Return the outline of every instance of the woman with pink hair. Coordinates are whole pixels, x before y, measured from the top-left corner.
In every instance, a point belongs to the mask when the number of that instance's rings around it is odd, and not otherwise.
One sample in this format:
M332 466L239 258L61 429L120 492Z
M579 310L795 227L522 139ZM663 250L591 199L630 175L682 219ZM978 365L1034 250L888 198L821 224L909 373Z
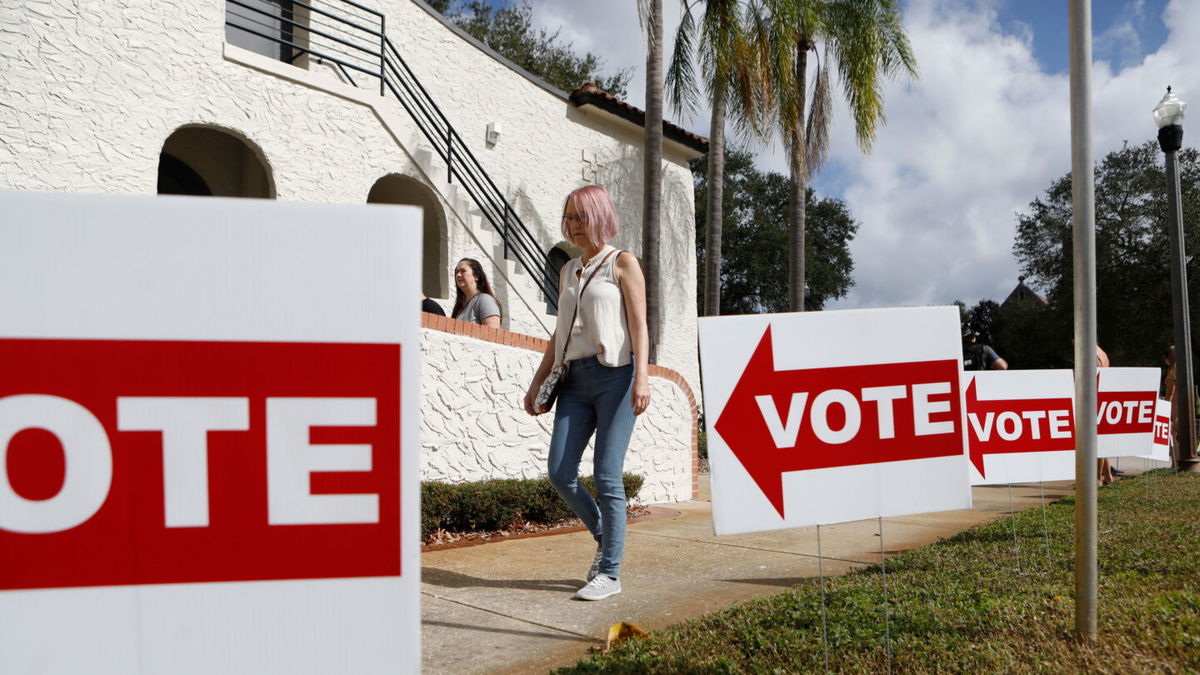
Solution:
M535 409L538 388L554 367L566 361L570 367L559 392L548 458L548 476L558 492L598 542L586 584L575 595L581 600L599 600L621 592L619 576L625 538L626 506L623 482L623 466L635 420L649 405L648 358L649 340L647 328L645 280L639 263L634 256L608 244L617 235L619 223L608 192L602 186L587 186L570 193L565 202L562 221L563 238L584 250L581 256L571 260L561 269L557 326L526 395L523 406L531 416L547 411ZM596 438L593 461L598 502L580 485L578 474L582 454L594 432Z

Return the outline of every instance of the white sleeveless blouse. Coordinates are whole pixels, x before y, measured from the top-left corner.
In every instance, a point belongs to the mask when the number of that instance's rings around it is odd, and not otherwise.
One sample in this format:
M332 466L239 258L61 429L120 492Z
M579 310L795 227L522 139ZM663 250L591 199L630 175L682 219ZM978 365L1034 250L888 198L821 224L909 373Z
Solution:
M623 296L616 278L615 266L619 253L608 254L616 249L606 245L589 262L589 266L583 266L580 258L571 259L564 268L563 283L558 302L558 318L555 336L556 351L555 365L562 361L562 346L570 335L566 356L567 361L593 356L603 365L611 367L624 366L631 362L632 342L627 321ZM580 289L594 270L596 274L579 300ZM578 305L578 311L573 325L568 325Z

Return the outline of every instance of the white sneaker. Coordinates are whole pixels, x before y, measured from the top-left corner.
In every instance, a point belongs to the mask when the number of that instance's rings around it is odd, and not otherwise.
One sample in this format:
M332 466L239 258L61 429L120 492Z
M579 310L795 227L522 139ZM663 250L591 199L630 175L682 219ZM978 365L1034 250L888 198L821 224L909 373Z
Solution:
M602 546L598 545L595 555L586 577L586 581L590 582L597 576L602 559Z
M577 592L575 597L582 600L587 600L591 601L604 599L621 592L621 586L619 580L611 578L604 574L597 574L591 581Z

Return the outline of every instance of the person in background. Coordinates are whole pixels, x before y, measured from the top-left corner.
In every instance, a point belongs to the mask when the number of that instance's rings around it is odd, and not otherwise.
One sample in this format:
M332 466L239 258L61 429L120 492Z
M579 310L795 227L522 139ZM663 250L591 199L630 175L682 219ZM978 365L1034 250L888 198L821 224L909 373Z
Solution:
M1097 461L1097 485L1104 486L1111 484L1114 480L1114 475L1109 458L1099 458ZM1097 344L1096 351L1097 368L1105 368L1110 367L1109 357Z
M594 184L573 191L565 201L562 223L562 236L583 250L582 256L569 261L561 270L557 325L524 399L525 411L534 416L537 391L554 366L564 359L570 366L559 393L548 456L548 472L551 483L590 532L598 545L584 586L575 595L581 600L599 600L621 592L619 577L624 547L626 519L623 467L636 418L649 406L648 356L649 342L646 314L646 288L641 266L634 256L607 244L617 235L619 223L607 190ZM594 431L595 441L593 463L599 506L579 481L579 463Z
M422 300L421 311L441 316L445 316L445 312L439 303L422 294Z
M998 370L1008 370L1008 363L1002 358L988 345L977 343L978 332L968 326L964 326L962 333L963 369L969 371L975 370L979 371L991 369Z
M456 288L456 300L451 314L452 318L476 323L493 328L500 328L501 309L486 275L480 263L476 259L462 258L456 266L454 276Z
M1164 356L1164 375L1161 393L1164 400L1168 401L1170 405L1171 433L1170 441L1172 458L1176 457L1177 445L1178 424L1174 421L1178 419L1176 412L1176 403L1177 383L1175 346L1171 345ZM1172 459L1173 465L1176 460Z

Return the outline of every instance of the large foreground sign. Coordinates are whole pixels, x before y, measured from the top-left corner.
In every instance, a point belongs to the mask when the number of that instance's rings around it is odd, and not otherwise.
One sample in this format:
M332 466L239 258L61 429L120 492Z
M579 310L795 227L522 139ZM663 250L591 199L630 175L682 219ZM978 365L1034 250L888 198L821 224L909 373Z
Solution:
M714 527L718 534L774 529L969 507L971 503L963 432L964 410L960 387L961 355L956 308L938 307L705 318L699 321L709 451L713 474Z
M416 209L312 206L243 200L97 197L0 192L0 454L0 673L245 673L410 672L420 669L416 432L420 215Z

